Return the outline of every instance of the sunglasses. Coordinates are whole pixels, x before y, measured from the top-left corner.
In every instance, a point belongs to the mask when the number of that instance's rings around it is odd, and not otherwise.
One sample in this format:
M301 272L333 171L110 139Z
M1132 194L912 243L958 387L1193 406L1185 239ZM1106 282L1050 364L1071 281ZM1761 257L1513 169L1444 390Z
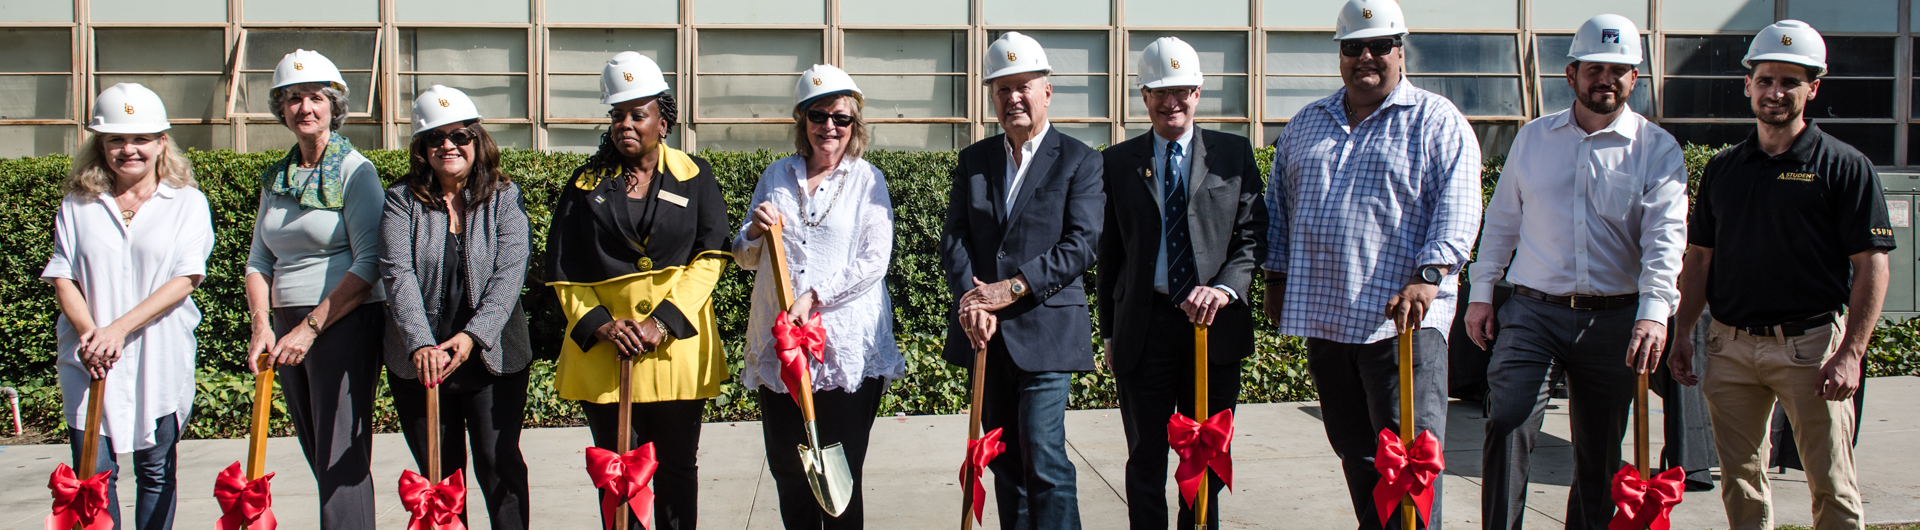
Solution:
M806 117L808 121L814 124L825 124L830 118L835 126L842 127L850 126L854 122L854 117L850 115L841 113L834 113L830 114L824 111L810 109L806 113Z
M467 146L477 139L477 134L467 128L459 128L449 133L438 129L429 130L420 134L426 147L437 147L443 145L444 141L450 140L457 146Z
M1340 42L1340 53L1347 57L1360 57L1363 49L1369 51L1376 57L1384 56L1394 49L1403 45L1401 38L1396 37L1391 39L1381 40L1344 40Z

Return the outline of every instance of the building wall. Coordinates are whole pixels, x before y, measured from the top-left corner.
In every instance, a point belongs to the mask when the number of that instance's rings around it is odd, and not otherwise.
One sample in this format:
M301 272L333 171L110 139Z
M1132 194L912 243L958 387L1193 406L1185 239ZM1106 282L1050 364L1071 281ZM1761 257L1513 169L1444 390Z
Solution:
M502 146L571 151L592 150L605 127L596 74L613 53L634 49L659 61L682 104L682 128L670 139L685 149L787 148L793 77L814 63L833 63L851 72L866 93L876 149L950 150L997 132L980 79L983 49L1002 32L1019 30L1047 46L1056 89L1050 117L1065 132L1095 145L1113 143L1146 130L1144 111L1132 78L1133 64L1147 42L1175 34L1198 48L1207 77L1198 114L1205 125L1269 142L1298 109L1340 87L1332 25L1341 0L336 0L0 0L0 157L70 152L98 89L120 82L141 82L163 95L181 143L203 149L268 150L290 146L292 135L270 118L264 93L277 60L295 47L319 50L339 64L352 88L353 115L344 131L359 147L404 147L412 97L423 87L442 83L472 94ZM1409 23L1408 70L1412 83L1448 96L1474 121L1489 154L1501 154L1521 123L1571 104L1563 72L1572 31L1591 15L1614 11L1639 23L1649 58L1631 104L1688 142L1737 142L1751 127L1738 64L1753 34L1778 18L1804 19L1827 35L1832 70L1807 114L1884 166L1920 166L1920 108L1913 106L1913 0L1403 0Z

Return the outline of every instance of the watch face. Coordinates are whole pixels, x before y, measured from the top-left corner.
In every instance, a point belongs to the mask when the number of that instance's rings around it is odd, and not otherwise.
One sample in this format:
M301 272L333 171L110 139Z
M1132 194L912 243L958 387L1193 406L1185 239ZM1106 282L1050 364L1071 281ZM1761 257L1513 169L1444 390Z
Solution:
M1423 267L1420 271L1422 279L1430 283L1438 283L1443 277L1438 268L1432 267Z

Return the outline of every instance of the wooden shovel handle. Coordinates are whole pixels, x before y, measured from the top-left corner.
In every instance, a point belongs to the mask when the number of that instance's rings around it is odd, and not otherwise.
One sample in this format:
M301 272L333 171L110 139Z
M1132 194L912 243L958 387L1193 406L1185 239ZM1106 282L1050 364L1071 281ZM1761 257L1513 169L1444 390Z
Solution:
M1407 447L1411 448L1415 439L1415 434L1413 355L1413 345L1414 327L1410 322L1407 327L1402 329L1397 341L1398 353L1400 400L1400 438ZM1418 526L1418 513L1410 495L1402 495L1402 517L1404 530L1415 530Z
M783 233L784 223L772 225L762 236L767 239L776 287L777 299L782 310L791 307L797 296L794 292L792 279L784 245ZM789 392L797 396L804 422L814 422L816 418L811 387L811 376L802 388L788 388ZM806 315L789 315L798 318L806 318Z
M440 407L437 384L426 388L425 403L427 411L426 446L426 464L429 482L437 484L442 477L442 464Z
M988 353L988 349L977 349L974 353L973 364L970 375L969 439L970 442L980 439L981 434L984 395L985 375ZM963 492L961 509L962 530L970 530L974 527L971 512L972 487L973 480L964 476L961 482Z
M81 457L77 463L79 478L83 480L91 477L95 472L101 425L101 418L103 410L103 396L105 389L105 378L91 380L90 384L87 405L88 411L86 417Z
M260 368L256 374L255 388L250 427L247 469L247 479L256 480L264 476L266 446L272 407L275 373L270 354L263 353L259 358L256 365Z
M1644 480L1649 478L1649 404L1647 396L1649 387L1649 374L1642 372L1637 374L1636 391L1634 395L1635 409L1635 454L1639 475Z
M1209 377L1209 352L1208 325L1194 324L1195 363L1194 368L1195 386L1194 417L1197 422L1205 422L1210 417L1210 409L1208 401ZM1195 528L1201 530L1207 529L1208 498L1210 491L1208 470L1202 469L1198 488L1193 505Z

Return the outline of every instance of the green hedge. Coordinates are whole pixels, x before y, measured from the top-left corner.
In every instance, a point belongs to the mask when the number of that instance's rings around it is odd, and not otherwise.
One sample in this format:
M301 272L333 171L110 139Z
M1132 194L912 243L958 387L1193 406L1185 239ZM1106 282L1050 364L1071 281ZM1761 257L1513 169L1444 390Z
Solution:
M907 379L895 383L884 398L882 413L930 414L959 412L966 407L966 372L939 358L949 298L942 285L936 250L954 152L912 153L879 151L867 156L887 176L896 214L894 261L887 280L894 306L897 337L907 360ZM54 323L58 312L49 286L37 278L51 250L51 221L60 199L58 189L71 161L63 156L0 160L0 242L4 242L6 266L0 278L0 341L13 349L0 357L0 385L19 388L26 422L35 430L61 436L60 397L54 378ZM241 362L249 328L244 305L242 271L257 203L257 174L283 153L190 152L200 186L211 202L217 240L203 285L192 295L206 316L199 330L199 390L190 438L244 436L253 383ZM1300 340L1263 330L1257 335L1258 353L1246 361L1244 402L1296 401L1315 398ZM533 228L534 271L529 277L537 280L553 198L584 155L511 150L503 152L503 165L522 187ZM739 224L760 171L784 154L766 152L706 152L729 199L729 217ZM730 369L737 374L749 306L750 273L730 266L718 286L715 301ZM1916 373L1920 366L1913 352L1920 343L1920 326L1883 326L1870 365L1876 375ZM535 362L528 414L530 426L578 425L581 417L575 404L556 398L550 385L551 362ZM536 348L559 348L564 323L551 290L534 285L523 293ZM1116 400L1110 374L1103 370L1079 375L1073 380L1073 408L1111 407ZM708 408L709 420L744 420L758 416L754 394L730 382ZM366 151L387 182L404 171L404 152ZM382 431L395 428L391 399L382 385L375 418ZM1687 160L1696 177L1711 149L1691 146ZM1486 164L1484 190L1489 195L1501 169L1497 158ZM291 433L283 413L273 422L276 433ZM1258 151L1263 172L1271 162L1271 148ZM1259 299L1261 287L1257 281L1250 299Z

